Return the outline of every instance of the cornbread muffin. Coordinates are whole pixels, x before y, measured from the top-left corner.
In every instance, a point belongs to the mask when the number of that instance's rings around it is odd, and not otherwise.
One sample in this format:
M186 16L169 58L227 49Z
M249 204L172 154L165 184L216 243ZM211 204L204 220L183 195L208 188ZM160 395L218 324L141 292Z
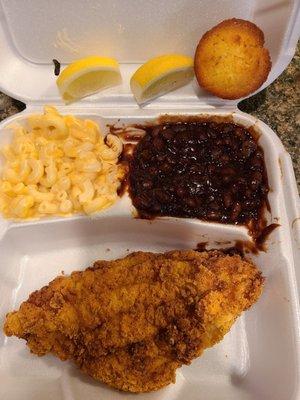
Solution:
M271 68L271 62L269 52L264 46L264 34L256 25L251 22L240 19L230 19L222 22L204 34L199 43L196 50L194 63L195 73L197 79L200 86L219 97L226 99L237 99L248 95L256 90L264 83L267 78Z

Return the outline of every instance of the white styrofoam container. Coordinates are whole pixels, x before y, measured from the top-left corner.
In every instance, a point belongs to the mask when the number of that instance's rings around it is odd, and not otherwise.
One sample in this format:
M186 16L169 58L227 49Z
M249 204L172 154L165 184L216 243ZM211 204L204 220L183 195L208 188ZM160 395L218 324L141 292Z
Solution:
M296 269L296 263L299 259L300 223L297 191L290 158L275 133L266 125L257 119L238 111L234 102L225 102L201 91L194 83L156 100L142 109L135 104L128 85L130 75L140 62L155 55L174 51L191 54L203 32L224 18L239 17L252 20L264 30L267 46L271 52L273 67L267 84L273 81L287 65L293 55L299 28L299 2L290 0L278 2L272 0L250 1L218 0L214 1L180 0L151 1L131 0L96 1L1 0L0 53L0 89L12 96L26 102L28 109L0 123L0 146L10 141L11 133L8 127L12 122L23 123L29 113L42 110L42 104L55 104L59 110L98 121L105 131L107 123L129 124L155 120L161 114L194 114L231 115L235 121L247 127L254 125L261 135L259 141L264 150L270 188L269 199L271 207L269 222L277 222L281 226L272 232L267 242L268 251L252 257L261 269L266 279L265 290L260 300L240 318L221 343L205 351L204 355L178 371L176 384L157 392L139 395L139 399L234 400L300 400L300 346L299 299L297 289L297 275L300 282L300 268ZM32 291L46 284L63 270L67 273L77 269L83 269L96 259L111 259L135 250L162 251L177 248L195 248L198 242L209 242L210 247L217 247L220 242L250 239L245 228L190 219L160 218L150 222L133 218L131 200L125 195L113 207L93 218L82 216L46 219L33 222L14 223L0 219L0 324L2 325L6 312L18 307ZM24 400L134 399L136 395L117 392L87 377L69 362L64 363L51 356L39 358L30 354L23 341L6 337L0 332L0 400ZM116 56L122 63L123 85L106 91L67 107L60 102L53 73L52 57L64 62L92 53Z

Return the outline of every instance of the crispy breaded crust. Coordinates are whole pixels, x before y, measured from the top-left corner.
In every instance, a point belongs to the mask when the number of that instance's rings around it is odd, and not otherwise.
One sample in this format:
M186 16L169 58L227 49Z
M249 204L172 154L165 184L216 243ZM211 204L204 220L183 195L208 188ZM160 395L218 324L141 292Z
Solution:
M63 360L71 359L87 374L111 386L125 391L142 392L156 390L175 381L176 369L184 364L188 364L205 350L220 341L240 314L256 302L262 292L264 279L254 264L236 255L230 256L219 251L199 252L188 250L184 251L173 251L162 254L136 252L116 261L99 261L84 271L73 272L70 276L59 276L42 289L31 294L28 300L21 304L19 311L8 313L4 328L6 335L14 335L26 340L31 352L40 356L51 353Z
M222 22L204 34L199 43L196 50L194 63L195 73L197 79L200 86L219 97L226 99L237 99L248 95L256 90L266 81L272 65L268 49L263 47L264 43L264 34L256 25L249 21L234 18Z

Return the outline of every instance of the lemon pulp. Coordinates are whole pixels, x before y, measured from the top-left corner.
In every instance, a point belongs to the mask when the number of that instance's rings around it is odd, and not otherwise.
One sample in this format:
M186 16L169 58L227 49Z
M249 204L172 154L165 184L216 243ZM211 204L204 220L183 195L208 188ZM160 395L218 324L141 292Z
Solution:
M121 77L118 62L112 58L96 56L91 56L76 61L68 65L61 73L57 79L57 85L62 98L67 102L73 101L90 95L104 89L121 83Z
M150 60L141 66L133 75L130 82L131 89L138 103L143 103L183 86L193 79L194 74L193 65L193 59L184 55L174 54L170 54L168 55L160 56Z

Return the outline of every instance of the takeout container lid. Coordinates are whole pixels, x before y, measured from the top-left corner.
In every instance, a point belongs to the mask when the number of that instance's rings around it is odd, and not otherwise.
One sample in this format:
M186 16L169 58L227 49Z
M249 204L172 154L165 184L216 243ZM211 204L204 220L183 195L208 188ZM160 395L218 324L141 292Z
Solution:
M139 0L115 0L111 2L100 0L76 1L72 0L54 1L45 0L35 1L1 0L0 52L1 56L0 71L0 90L14 98L21 100L27 104L62 103L57 88L52 59L57 59L63 64L88 55L94 54L114 57L120 62L123 84L82 100L78 103L87 105L96 105L103 107L138 107L130 90L129 81L133 73L141 63L154 56L175 52L193 56L197 44L203 33L222 20L235 17L254 21L265 33L265 45L271 53L272 68L267 80L259 91L274 81L286 67L293 56L300 30L299 12L300 3L296 1L277 2L268 0L258 2L226 0L207 1L191 0L184 2L177 0L152 1L146 2ZM158 98L144 108L157 108L164 107L235 106L238 101L230 101L219 99L200 89L195 80L187 86Z

